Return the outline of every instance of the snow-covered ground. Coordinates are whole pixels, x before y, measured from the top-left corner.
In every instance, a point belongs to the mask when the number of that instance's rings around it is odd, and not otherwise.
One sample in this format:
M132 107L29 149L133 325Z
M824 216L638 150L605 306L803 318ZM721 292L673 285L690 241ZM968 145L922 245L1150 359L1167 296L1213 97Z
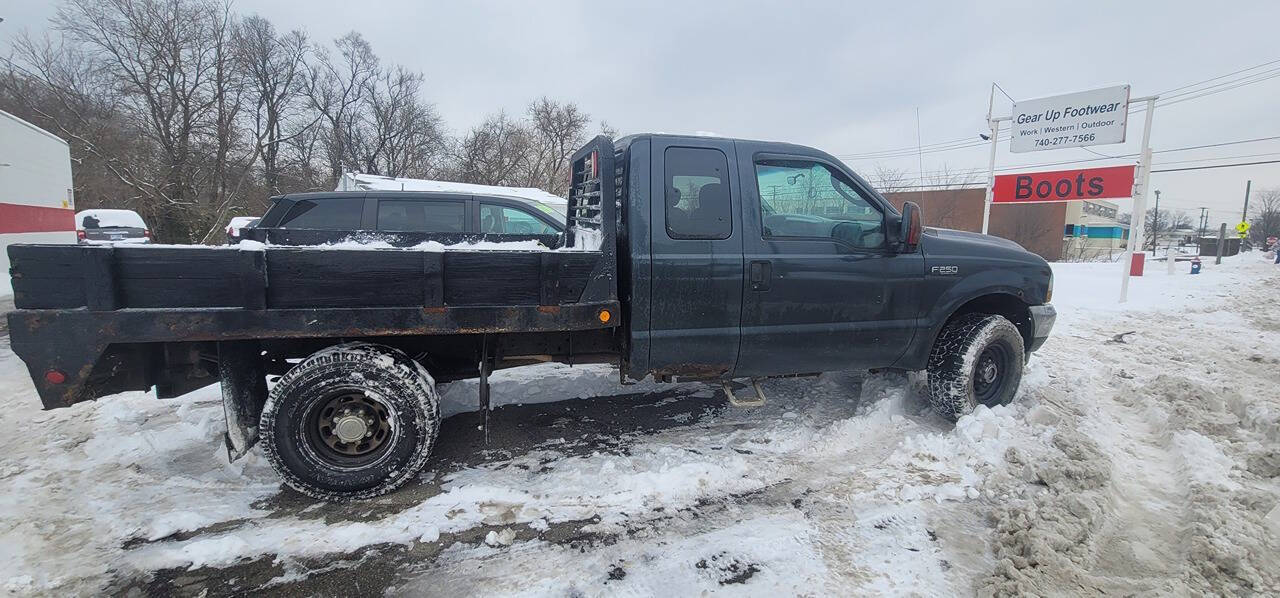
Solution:
M419 482L373 502L351 505L316 504L282 488L257 451L229 465L221 443L222 409L216 387L164 402L133 392L63 410L42 412L22 363L0 342L0 582L12 595L126 593L210 595L279 590L297 594L621 595L1114 594L1132 595L1275 594L1280 585L1280 270L1247 254L1193 276L1151 268L1131 285L1129 302L1119 306L1116 264L1055 264L1059 322L1049 342L1032 359L1015 403L978 411L953 426L927 412L918 375L840 373L768 383L769 405L749 411L729 408L718 389L699 384L619 387L609 367L544 365L496 374L494 438L486 448L475 430L473 383L457 383L443 391L446 420L437 454ZM607 399L546 403L586 395Z

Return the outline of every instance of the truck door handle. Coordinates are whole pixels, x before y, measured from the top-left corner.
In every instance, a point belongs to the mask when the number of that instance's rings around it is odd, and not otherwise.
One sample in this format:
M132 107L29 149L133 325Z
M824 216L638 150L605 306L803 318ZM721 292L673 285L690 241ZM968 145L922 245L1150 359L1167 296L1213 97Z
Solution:
M752 291L764 291L769 290L772 273L771 261L752 261L750 264L750 283Z

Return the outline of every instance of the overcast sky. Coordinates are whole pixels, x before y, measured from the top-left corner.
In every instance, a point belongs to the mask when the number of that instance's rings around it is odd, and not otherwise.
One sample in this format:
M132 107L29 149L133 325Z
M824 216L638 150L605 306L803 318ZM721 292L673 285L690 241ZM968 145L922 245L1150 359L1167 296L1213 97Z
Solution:
M843 157L855 170L868 175L877 163L907 170L914 179L920 170L916 155L881 160L855 159L856 155L917 145L916 109L923 144L971 138L986 130L985 114L992 80L1019 100L1128 82L1135 97L1170 90L1280 58L1276 35L1280 4L1274 0L1207 5L1202 2L991 2L977 9L956 1L921 7L915 2L563 2L297 1L238 0L237 11L265 15L281 30L303 28L313 39L330 40L352 29L363 33L383 60L405 64L426 74L428 95L453 131L462 131L498 109L519 114L530 100L543 95L575 102L622 133L706 131L728 136L788 141L814 146ZM1151 138L1155 150L1280 135L1280 77L1262 82L1157 109ZM1280 187L1280 164L1152 175L1153 187L1162 191L1162 203L1199 215L1199 206L1209 206L1213 223L1238 221L1247 178L1257 187ZM1230 156L1249 156L1216 163L1280 159L1280 139L1204 150L1155 154L1158 164ZM0 12L0 43L22 28L44 29L56 3L6 1ZM924 154L923 171L986 169L986 146ZM1098 157L1080 148L1009 155L1006 141L1000 145L997 168ZM1107 155L1138 153L1143 118L1131 117L1127 144L1092 147ZM1009 114L1010 102L998 94L997 113Z

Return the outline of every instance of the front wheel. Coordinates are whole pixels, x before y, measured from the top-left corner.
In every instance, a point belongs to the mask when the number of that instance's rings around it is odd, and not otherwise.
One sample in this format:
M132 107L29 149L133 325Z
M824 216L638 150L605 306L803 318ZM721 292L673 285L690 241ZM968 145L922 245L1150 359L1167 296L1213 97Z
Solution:
M425 465L439 429L438 397L432 379L419 365L399 351L388 347L363 343L347 343L319 351L290 370L271 391L261 417L260 426L266 458L289 486L313 498L330 501L348 501L374 497L394 490L413 478Z
M935 341L928 363L928 382L930 403L936 412L953 421L975 409L980 404L989 407L1007 404L1013 400L1021 379L1025 353L1023 338L1013 323L1000 315L966 314L948 323Z

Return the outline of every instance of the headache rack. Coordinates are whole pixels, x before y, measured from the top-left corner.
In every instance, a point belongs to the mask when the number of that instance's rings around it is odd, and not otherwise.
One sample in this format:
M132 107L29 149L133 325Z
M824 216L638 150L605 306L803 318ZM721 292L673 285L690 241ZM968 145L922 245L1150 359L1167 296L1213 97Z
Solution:
M569 188L567 202L567 218L564 247L569 250L600 251L602 258L598 265L600 276L589 285L585 296L617 300L616 280L618 211L622 190L613 140L602 135L594 138L571 156Z
M612 140L605 136L598 136L571 156L566 235L565 245L583 250L606 250L606 245L616 243L615 229L616 202L604 200L615 198L614 151Z

